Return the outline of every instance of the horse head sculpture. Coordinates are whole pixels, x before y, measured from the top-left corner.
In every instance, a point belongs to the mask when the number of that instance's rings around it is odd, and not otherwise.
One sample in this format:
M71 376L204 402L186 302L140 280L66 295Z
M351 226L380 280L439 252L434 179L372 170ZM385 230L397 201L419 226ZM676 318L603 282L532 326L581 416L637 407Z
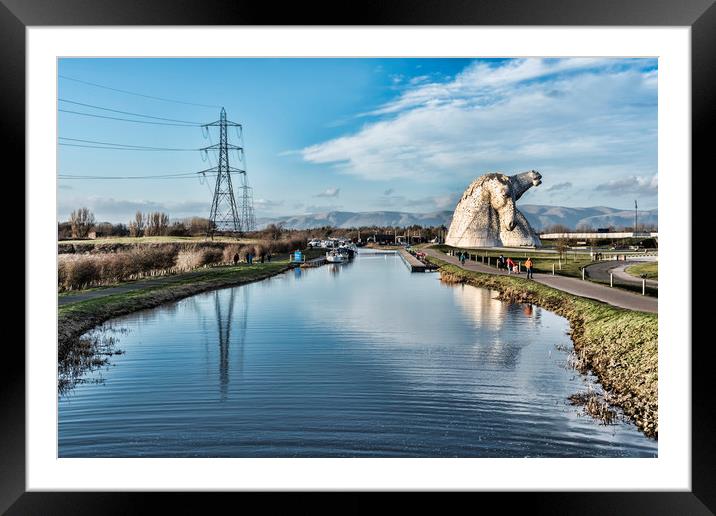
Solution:
M465 191L455 210L446 241L450 245L462 247L485 247L507 245L516 245L539 245L539 239L522 213L517 210L516 202L530 187L540 185L542 177L539 172L533 170L511 176L500 173L485 174L471 183Z

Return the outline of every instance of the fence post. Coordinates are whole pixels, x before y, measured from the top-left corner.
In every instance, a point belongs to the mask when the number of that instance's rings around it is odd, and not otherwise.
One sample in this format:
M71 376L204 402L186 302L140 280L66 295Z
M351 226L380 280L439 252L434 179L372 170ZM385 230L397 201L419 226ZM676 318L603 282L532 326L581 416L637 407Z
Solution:
M645 279L642 279L642 295L645 295Z
M490 258L488 255L487 260L487 264L489 268L490 265Z
M610 287L613 287L613 273L610 272Z
M561 259L561 257L558 261L559 267L560 272L562 270Z
M555 273L555 265L553 262L552 267L552 274L554 277Z
M518 261L518 273L521 273L521 261Z
M582 280L585 280L585 267L582 267Z

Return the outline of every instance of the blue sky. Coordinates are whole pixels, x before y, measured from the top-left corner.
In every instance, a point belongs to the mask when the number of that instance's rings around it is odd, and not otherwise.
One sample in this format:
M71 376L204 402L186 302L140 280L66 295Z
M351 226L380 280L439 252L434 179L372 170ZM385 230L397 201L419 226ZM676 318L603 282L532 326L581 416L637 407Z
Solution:
M657 63L655 59L155 59L72 59L60 59L59 75L110 87L215 107L185 105L137 96L58 78L59 108L120 118L124 115L64 102L68 100L133 113L204 123L216 120L223 105L230 120L243 124L247 169L258 218L337 210L356 211L388 210L418 212L453 209L460 194L473 178L490 171L514 173L535 168L543 174L543 185L528 192L520 203L582 207L599 205L629 209L637 198L641 209L657 208ZM89 206L100 220L127 222L136 210L165 210L173 218L195 215L208 216L212 186L192 178L129 180L59 179L58 215L63 221L75 207ZM58 146L58 173L97 176L138 176L200 171L216 163L215 156L205 157L198 151L129 151ZM200 127L140 124L58 112L59 137L144 146L196 149L217 142L216 132L205 138ZM229 140L235 142L238 134L229 131Z

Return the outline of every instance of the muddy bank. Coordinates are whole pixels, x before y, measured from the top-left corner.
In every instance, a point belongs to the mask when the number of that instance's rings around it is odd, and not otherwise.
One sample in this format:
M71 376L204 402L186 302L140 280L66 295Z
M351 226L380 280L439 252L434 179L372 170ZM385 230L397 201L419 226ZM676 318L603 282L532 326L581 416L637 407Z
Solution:
M621 409L648 437L658 438L658 315L617 308L595 301L565 293L524 279L498 276L469 271L441 262L441 280L452 283L463 283L498 291L500 299L515 303L532 303L565 317L570 323L570 333L576 354L583 367L593 372L609 396L610 402Z
M147 290L138 290L62 306L58 312L58 361L62 363L69 358L80 344L79 337L86 332L112 318L175 301L200 293L216 289L236 286L262 280L289 270L294 266L287 264L278 265L257 271L247 271L247 275L238 271L234 274L217 273L217 277L179 284L173 284Z

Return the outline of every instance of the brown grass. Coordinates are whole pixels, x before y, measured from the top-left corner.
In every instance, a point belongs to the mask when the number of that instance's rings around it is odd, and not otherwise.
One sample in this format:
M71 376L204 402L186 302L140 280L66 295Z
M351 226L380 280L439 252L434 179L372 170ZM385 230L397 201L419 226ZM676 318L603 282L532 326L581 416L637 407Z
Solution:
M60 255L58 262L58 286L61 291L74 290L115 283L148 275L161 274L165 271L175 266L177 251L174 246L167 246L160 248L140 248L124 252L100 254Z
M272 241L264 240L248 244L225 242L147 243L134 244L116 243L87 244L82 246L62 244L58 248L60 252L58 263L58 285L60 292L69 291L114 284L121 282L145 277L172 274L211 265L233 263L233 256L238 253L242 261L246 261L247 254L251 253L257 258L267 253L278 254L288 253L296 249L305 249L306 243L304 237Z

